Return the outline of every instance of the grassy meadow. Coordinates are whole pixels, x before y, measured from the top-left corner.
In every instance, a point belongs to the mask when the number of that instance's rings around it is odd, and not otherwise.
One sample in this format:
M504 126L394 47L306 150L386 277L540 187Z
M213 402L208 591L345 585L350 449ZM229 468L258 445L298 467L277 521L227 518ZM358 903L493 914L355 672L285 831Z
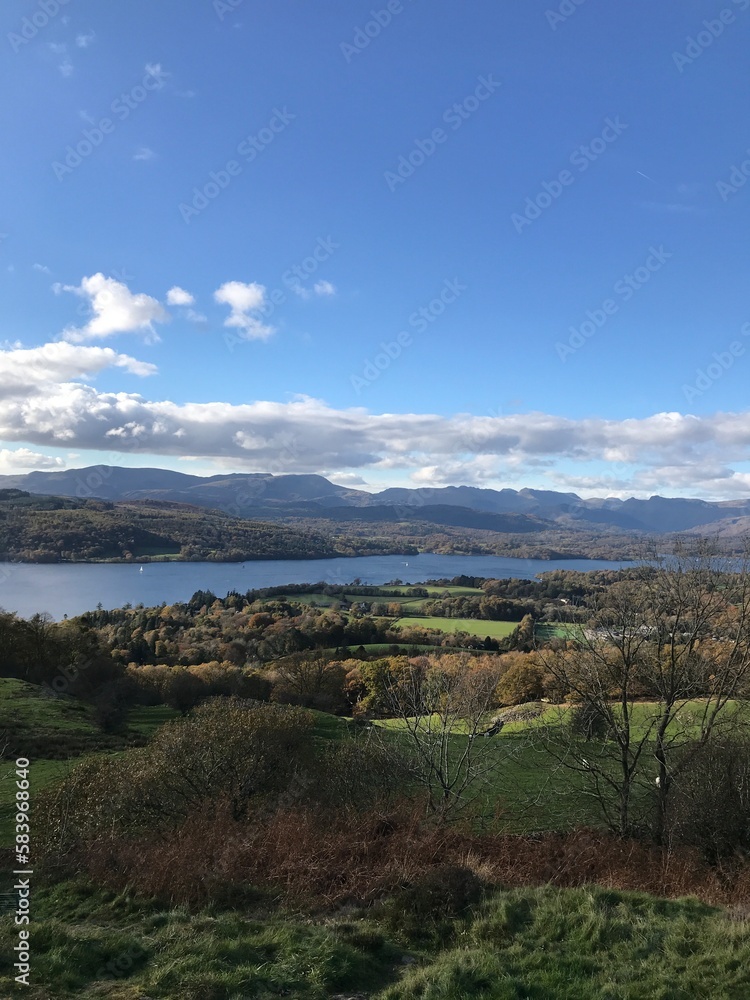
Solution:
M412 627L434 629L447 633L463 632L480 637L503 638L511 634L518 625L518 622L512 622L471 619L462 619L430 616L414 617L405 616L398 619L395 626L403 629Z

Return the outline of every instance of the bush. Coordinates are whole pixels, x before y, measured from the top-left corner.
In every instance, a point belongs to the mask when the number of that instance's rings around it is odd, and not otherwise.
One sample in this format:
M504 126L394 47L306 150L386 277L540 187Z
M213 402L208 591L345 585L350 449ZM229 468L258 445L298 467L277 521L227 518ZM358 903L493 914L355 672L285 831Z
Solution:
M359 809L390 805L402 796L412 773L411 761L398 748L391 745L369 740L365 737L331 742L324 746L318 764L320 774L314 784L313 795L316 801L336 809Z
M147 831L158 837L196 811L223 801L235 819L243 817L252 798L274 799L283 793L312 755L313 716L304 710L232 699L217 699L201 706L188 718L165 724L146 748L131 750L125 757L84 761L75 767L64 780L39 796L39 815L45 815L45 825L40 834L48 855L62 855L106 834L111 837L130 836Z
M692 845L699 848L706 859L712 863L734 856L747 856L750 852L750 738L736 736L708 743L700 748L690 747L685 750L685 761L671 790L668 819L668 831L672 842Z
M507 667L498 685L497 696L501 704L508 705L516 705L540 700L545 694L545 674L534 654L512 654L502 658L502 664Z
M103 733L110 734L122 734L127 728L127 705L117 684L112 683L104 687L97 695L93 702L94 712L94 722Z
M597 708L594 704L587 702L575 706L571 709L569 717L569 727L572 734L587 741L596 740L604 740L609 735L610 727L607 719Z

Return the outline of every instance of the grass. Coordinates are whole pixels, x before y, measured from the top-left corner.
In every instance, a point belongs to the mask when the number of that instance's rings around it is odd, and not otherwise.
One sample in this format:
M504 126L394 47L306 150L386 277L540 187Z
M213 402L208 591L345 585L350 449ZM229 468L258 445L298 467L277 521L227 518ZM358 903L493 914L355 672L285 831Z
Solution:
M180 717L180 713L176 710L163 705L154 706L137 706L132 708L128 716L128 725L129 729L149 738L162 724Z
M571 706L546 705L539 716L527 720L506 723L500 734L489 739L488 750L497 756L497 767L490 771L484 784L477 792L476 814L479 821L498 822L507 832L518 833L551 830L568 831L580 826L603 827L605 823L588 776L583 772L560 766L543 747L541 739L534 734L540 727L564 725ZM650 717L656 708L654 702L637 702L632 707L633 738L639 739L646 735ZM684 705L679 723L688 735L698 735L702 702L697 700ZM410 746L404 734L406 726L402 719L379 720L375 725ZM456 729L450 738L450 752L457 760L466 746L466 736ZM750 713L750 702L729 702L726 711L747 718ZM647 801L642 797L650 792L650 787L635 789L635 804ZM596 743L584 744L584 756L596 754ZM485 719L488 726L497 712Z
M40 687L14 678L0 678L0 732L12 723L21 723L37 731L52 730L56 732L91 732L95 730L92 718L92 709L81 702L70 698L44 697Z
M32 807L34 794L53 781L61 780L74 764L89 757L121 751L126 741L121 738L105 737L92 722L92 707L71 697L44 698L41 687L11 678L0 678L0 733L9 733L8 759L0 762L0 847L9 846L12 841L14 824L15 760L20 755L30 760L30 787ZM130 734L138 738L149 737L164 722L179 716L178 712L163 706L144 706L132 709L128 721Z
M364 924L359 928L345 922L314 922L277 917L249 919L244 912L207 910L196 913L94 888L81 881L37 890L32 934L33 962L32 987L23 992L34 1000L54 1000L71 997L132 1000L141 996L187 1000L216 1000L233 997L267 998L285 996L322 1000L341 990L380 989L393 977L403 951L386 941L378 929ZM11 989L13 945L18 933L8 917L0 919L0 990Z
M455 944L410 971L382 994L383 1000L521 1000L739 1000L750 995L750 924L746 921L730 922L724 912L691 900L667 902L643 895L619 893L602 889L568 890L540 889L499 893L484 904L478 913L457 930Z
M478 824L483 827L486 822L509 833L525 833L551 830L568 831L582 825L601 828L603 821L594 799L588 795L584 776L577 772L558 769L554 760L522 731L506 734L490 739L486 745L487 751L496 755L497 764L475 788L474 815ZM405 724L401 719L376 722L377 727L389 733L408 751L413 746L405 734ZM457 761L466 745L466 737L458 733L450 737L449 754Z
M528 889L490 892L482 903L436 936L422 935L418 944L396 926L381 924L378 909L341 916L296 917L276 910L263 912L209 909L193 912L123 893L106 892L81 880L36 889L32 985L23 992L31 1000L170 998L178 996L187 1000L223 1000L285 996L306 1000L353 996L382 1000L682 1000L746 1000L750 993L750 923L691 899L671 901L601 889ZM10 917L0 918L0 990L12 990L12 949L17 934Z
M401 628L418 627L436 629L448 633L459 631L481 637L502 638L511 634L518 625L518 622L510 622L473 619L460 619L440 617L415 617L398 618L397 625Z
M548 642L556 638L566 639L573 638L580 633L582 626L576 624L562 623L536 623L534 629L534 637L539 642Z

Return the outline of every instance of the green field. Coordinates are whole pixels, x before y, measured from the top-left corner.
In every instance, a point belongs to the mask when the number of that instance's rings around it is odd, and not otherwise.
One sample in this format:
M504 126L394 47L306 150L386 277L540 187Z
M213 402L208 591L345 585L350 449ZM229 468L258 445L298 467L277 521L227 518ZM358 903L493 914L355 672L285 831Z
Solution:
M481 619L460 619L440 617L419 617L415 616L399 618L396 624L399 628L416 627L435 629L448 633L462 631L480 637L502 638L511 634L519 623L515 622L494 621Z
M451 596L484 596L484 591L478 588L452 586L435 588L428 588L428 598L421 597L415 598L408 593L413 586L384 587L399 593L387 595L383 594L363 595L347 594L331 595L318 592L299 594L292 593L279 595L266 599L270 601L283 601L318 607L330 607L340 604L343 600L349 603L389 603L400 604L402 608L418 612L427 600Z

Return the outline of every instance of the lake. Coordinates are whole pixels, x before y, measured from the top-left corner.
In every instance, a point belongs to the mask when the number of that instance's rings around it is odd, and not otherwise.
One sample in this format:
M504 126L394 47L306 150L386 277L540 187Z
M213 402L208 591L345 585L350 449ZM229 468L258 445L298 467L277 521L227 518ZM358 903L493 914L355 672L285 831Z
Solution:
M540 573L560 569L584 571L622 568L630 563L595 560L545 560L505 558L492 556L455 556L424 553L416 556L375 556L318 560L255 561L237 563L59 564L36 564L0 563L0 607L27 617L42 610L59 619L93 610L100 601L107 610L129 603L151 606L188 600L196 590L209 590L222 597L233 590L243 593L249 589L297 583L349 584L357 577L365 584L380 585L395 579L416 584L428 579L451 578L462 574L483 577L532 579Z

